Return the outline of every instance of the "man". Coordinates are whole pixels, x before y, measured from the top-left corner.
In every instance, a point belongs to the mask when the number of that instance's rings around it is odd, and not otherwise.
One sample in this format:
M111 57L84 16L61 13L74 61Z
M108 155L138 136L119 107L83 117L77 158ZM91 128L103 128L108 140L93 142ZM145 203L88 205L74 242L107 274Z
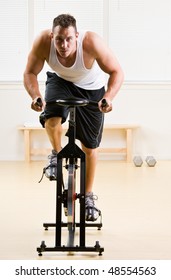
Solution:
M46 176L51 180L56 179L57 154L61 149L61 143L62 123L66 120L68 112L66 108L62 106L56 107L46 105L46 102L55 101L56 99L73 98L73 97L90 99L98 102L98 108L78 107L76 118L77 126L76 138L81 142L82 148L86 155L86 197L85 201L86 205L86 220L91 221L95 221L101 212L95 207L94 200L95 198L92 191L97 159L97 149L100 144L102 133L104 117L104 113L112 111L112 101L119 90L123 82L123 72L117 60L112 52L98 35L93 32L87 31L78 32L75 18L68 14L61 14L54 19L52 30L45 30L37 37L33 44L28 60L24 74L24 85L32 100L31 108L38 112L44 110L41 122L46 130L53 148L52 153L49 157L49 163L45 170ZM37 77L43 67L46 61L54 72L53 73L47 72L46 91L44 100L40 92ZM105 82L104 73L108 73L109 77L106 90L105 89ZM102 98L106 98L107 106L102 107Z

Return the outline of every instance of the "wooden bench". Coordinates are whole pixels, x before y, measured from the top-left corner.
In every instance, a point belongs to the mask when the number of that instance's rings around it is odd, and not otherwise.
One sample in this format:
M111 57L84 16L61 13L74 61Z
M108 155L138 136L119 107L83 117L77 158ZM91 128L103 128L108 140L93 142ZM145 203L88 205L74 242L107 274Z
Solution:
M104 129L103 136L105 133L105 131L112 131L114 138L114 132L118 131L116 130L124 131L125 142L125 146L123 147L114 147L110 148L104 147L99 148L99 153L109 153L124 154L126 162L131 162L132 158L132 147L133 135L133 131L139 127L138 125L120 124L105 124ZM50 153L51 149L32 148L31 133L35 131L40 132L38 131L43 131L46 133L45 129L41 127L27 126L20 126L22 127L18 127L18 129L24 132L24 136L25 154L25 161L30 163L31 159L31 155L44 155ZM64 128L63 126L64 131L68 128L64 126Z

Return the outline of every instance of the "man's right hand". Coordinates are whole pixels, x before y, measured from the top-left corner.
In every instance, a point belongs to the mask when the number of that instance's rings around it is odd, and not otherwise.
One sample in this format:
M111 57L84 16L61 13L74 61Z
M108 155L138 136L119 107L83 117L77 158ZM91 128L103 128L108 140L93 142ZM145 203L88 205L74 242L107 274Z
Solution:
M32 101L31 106L31 108L36 111L39 112L40 112L44 109L45 105L45 102L43 101L41 97L37 97Z

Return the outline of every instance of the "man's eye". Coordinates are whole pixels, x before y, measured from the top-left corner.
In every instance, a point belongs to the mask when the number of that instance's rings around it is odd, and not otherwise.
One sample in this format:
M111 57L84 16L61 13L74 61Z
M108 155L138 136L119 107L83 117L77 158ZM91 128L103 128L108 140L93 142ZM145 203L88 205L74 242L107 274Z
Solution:
M56 42L62 42L62 39L58 38L56 38Z

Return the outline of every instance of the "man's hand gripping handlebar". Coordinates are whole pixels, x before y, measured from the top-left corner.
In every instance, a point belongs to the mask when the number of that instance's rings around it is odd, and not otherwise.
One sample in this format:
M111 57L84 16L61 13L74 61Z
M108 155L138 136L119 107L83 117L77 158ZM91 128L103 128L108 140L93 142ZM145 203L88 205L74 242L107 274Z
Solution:
M32 101L31 106L31 108L36 111L39 112L40 112L44 109L45 105L45 102L43 101L41 97L37 97Z
M99 103L99 108L101 112L106 113L110 112L112 109L112 103L109 103L104 97Z
M100 111L104 113L110 112L112 109L112 103L108 104L110 103L104 98L98 102L87 100L87 102L83 105L88 105L88 104L96 106L98 106ZM31 108L36 111L39 112L41 112L45 107L45 102L43 101L41 97L38 97L36 98L32 101ZM58 104L60 100L58 100L54 102L47 102L47 105ZM62 105L67 105L65 101L65 104ZM69 100L68 102L70 102Z

